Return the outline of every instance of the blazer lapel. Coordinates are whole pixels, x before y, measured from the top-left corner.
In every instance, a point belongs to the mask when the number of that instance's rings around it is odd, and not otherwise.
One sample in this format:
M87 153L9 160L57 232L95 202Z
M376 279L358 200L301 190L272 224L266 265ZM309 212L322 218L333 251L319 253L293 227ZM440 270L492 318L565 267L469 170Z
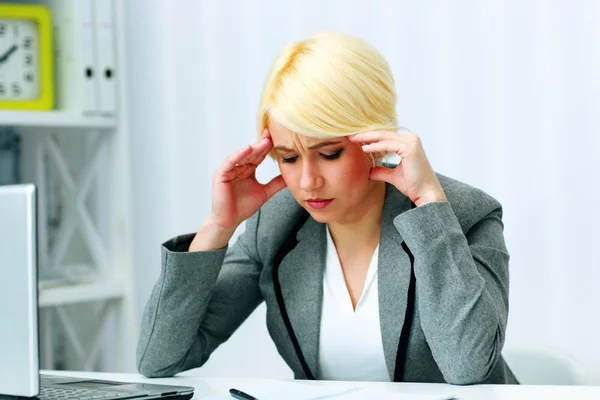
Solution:
M390 378L393 382L399 340L404 322L407 303L407 297L410 278L410 259L401 246L403 239L394 225L394 218L406 211L411 209L411 200L392 185L386 183L386 192L380 237L378 271L378 285L380 324L385 358Z
M320 223L309 217L303 227L299 230L297 235L298 243L281 262L279 269L279 278L282 294L290 322L299 343L302 353L313 376L317 377L318 350L323 294L323 277L326 258L326 232L325 225Z

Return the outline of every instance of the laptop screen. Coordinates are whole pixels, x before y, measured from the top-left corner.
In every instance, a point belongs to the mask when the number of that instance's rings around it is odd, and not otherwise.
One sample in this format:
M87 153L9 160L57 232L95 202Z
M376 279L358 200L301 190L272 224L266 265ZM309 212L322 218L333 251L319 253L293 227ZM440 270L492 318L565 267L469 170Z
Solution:
M38 310L37 300L36 245L36 192L34 184L0 186L0 320L2 324L0 328L0 393L6 395L31 397L37 395L39 390Z

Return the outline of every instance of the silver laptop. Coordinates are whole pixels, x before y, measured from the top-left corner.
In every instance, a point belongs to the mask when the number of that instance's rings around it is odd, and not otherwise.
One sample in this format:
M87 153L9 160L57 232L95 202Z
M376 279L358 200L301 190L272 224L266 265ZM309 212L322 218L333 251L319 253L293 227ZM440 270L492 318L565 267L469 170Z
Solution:
M151 399L190 399L193 395L193 387L188 387L133 383L128 383L47 375L39 373L37 256L36 187L32 184L0 186L0 399L23 398L52 399L134 399L138 398Z

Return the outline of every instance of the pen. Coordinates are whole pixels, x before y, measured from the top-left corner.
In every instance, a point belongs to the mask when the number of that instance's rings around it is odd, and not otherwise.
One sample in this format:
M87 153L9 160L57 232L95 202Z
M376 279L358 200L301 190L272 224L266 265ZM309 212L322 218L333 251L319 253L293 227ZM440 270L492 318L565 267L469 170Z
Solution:
M233 398L240 400L258 400L258 399L250 395L239 390L233 388L229 390L229 392Z

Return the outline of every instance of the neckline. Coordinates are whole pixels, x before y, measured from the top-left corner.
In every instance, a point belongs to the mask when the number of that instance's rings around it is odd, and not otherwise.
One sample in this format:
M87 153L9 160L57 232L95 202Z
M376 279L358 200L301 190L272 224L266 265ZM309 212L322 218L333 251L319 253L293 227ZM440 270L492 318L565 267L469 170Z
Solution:
M376 279L378 268L378 262L379 242L377 245L371 257L361 294L358 300L355 308L354 308L341 263L338 252L328 227L326 223L327 239L327 254L326 259L327 265L325 269L328 279L333 281L332 286L336 295L343 298L344 310L350 310L354 315L362 310L362 306L371 287Z

